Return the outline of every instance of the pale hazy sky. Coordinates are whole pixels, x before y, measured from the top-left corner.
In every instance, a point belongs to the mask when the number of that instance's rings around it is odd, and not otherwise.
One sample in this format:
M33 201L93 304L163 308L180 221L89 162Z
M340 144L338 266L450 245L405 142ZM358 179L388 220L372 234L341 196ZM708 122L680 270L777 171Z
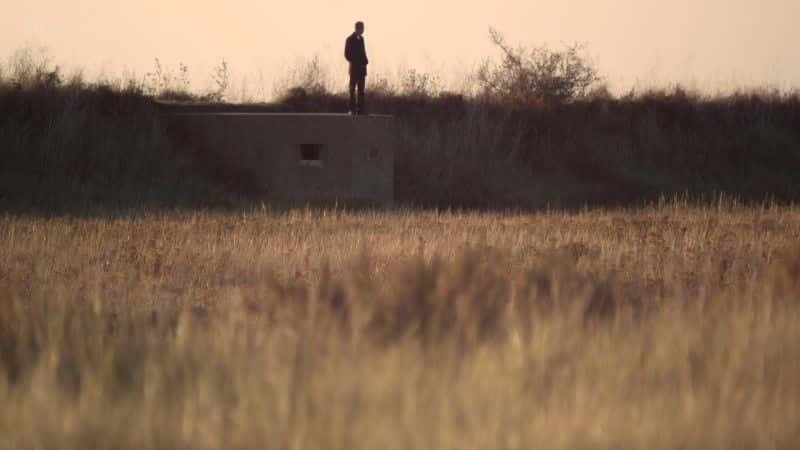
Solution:
M168 66L187 63L198 88L209 81L209 69L223 58L230 62L235 82L246 76L251 84L268 83L298 62L316 55L338 75L345 70L341 57L343 43L355 20L364 20L372 73L394 74L401 66L436 72L448 80L458 78L483 58L497 55L487 37L490 25L503 33L509 42L556 45L565 42L586 41L591 56L615 90L679 82L710 90L767 84L784 88L800 88L800 0L572 0L568 1L508 0L407 0L403 1L239 0L216 1L194 0L140 0L132 3L115 0L4 0L0 20L0 60L5 60L14 50L27 45L46 46L57 61L69 67L85 67L93 74L103 69L120 75L125 68L142 74L152 69L155 56Z

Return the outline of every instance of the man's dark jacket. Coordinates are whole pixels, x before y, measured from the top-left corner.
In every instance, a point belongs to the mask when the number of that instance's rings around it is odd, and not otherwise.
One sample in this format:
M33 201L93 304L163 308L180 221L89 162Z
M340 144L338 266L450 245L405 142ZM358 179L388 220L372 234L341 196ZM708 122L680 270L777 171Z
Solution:
M358 76L366 76L366 67L368 64L368 59L366 53L364 39L362 35L360 39L358 34L354 32L347 38L345 48L345 58L350 64L350 75L355 77Z

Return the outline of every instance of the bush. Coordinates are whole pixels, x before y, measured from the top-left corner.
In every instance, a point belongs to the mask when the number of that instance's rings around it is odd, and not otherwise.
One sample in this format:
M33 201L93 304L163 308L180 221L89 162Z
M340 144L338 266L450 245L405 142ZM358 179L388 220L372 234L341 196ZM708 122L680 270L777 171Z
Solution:
M408 69L400 74L401 79L400 90L400 95L415 98L427 98L434 97L442 91L442 82L440 78L434 74L420 72L414 69Z
M284 99L295 97L299 95L307 95L316 96L325 95L331 92L331 75L329 71L321 62L318 56L314 56L311 60L299 64L289 70L287 76L277 82L274 91L275 98Z
M503 36L494 29L490 29L490 39L503 53L502 61L498 63L487 61L478 69L477 80L483 93L491 99L505 103L525 105L535 103L553 104L566 102L584 96L590 88L601 80L596 68L584 55L584 45L576 43L567 46L562 50L552 50L543 46L528 48L520 47L514 48L507 44Z

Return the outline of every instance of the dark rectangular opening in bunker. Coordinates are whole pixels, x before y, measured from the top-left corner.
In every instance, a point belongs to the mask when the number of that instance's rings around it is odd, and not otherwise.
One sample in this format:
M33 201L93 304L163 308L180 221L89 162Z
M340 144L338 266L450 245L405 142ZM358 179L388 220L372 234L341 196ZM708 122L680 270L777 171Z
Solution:
M300 161L321 161L322 147L324 147L320 144L300 144Z

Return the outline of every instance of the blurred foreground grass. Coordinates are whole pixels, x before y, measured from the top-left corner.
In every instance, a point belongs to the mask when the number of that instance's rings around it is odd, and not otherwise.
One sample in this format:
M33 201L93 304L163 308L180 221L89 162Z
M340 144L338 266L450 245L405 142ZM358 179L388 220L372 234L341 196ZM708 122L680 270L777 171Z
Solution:
M0 218L0 449L176 448L383 449L791 449L800 446L800 209L781 207L747 208L728 203L702 208L674 203L631 211L519 214L323 211L141 214L114 218L36 218L9 214Z

